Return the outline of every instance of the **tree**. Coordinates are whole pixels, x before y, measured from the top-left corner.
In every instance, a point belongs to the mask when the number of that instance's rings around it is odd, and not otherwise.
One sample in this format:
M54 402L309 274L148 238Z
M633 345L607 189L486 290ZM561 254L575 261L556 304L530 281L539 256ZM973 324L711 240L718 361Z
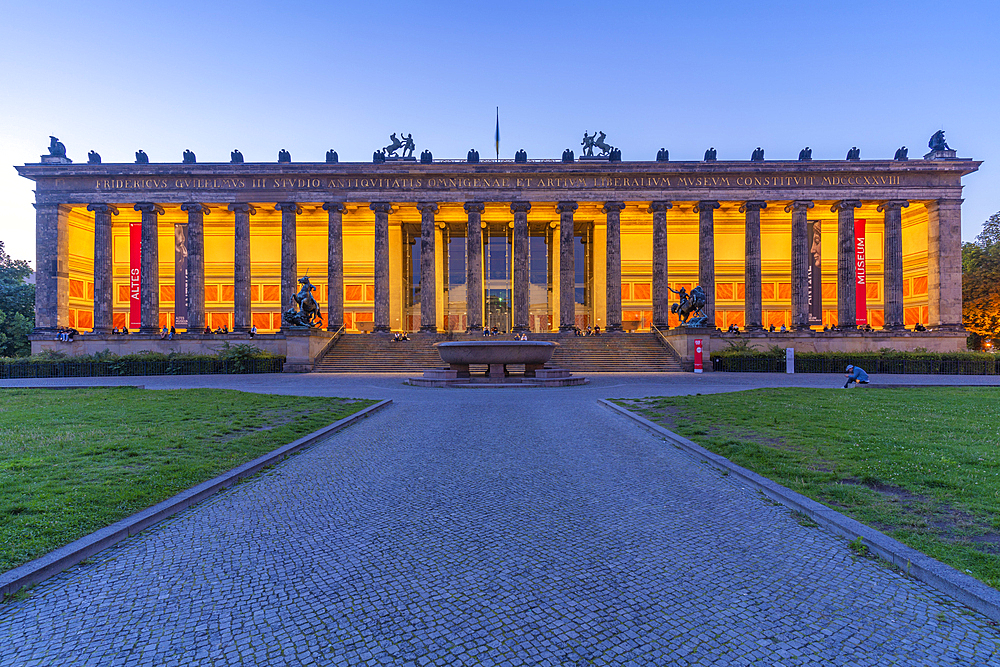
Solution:
M962 250L963 285L963 319L965 328L980 338L1000 338L1000 212L994 214L984 223L983 230L972 243L963 243Z
M26 336L34 329L35 286L24 282L33 272L27 261L13 259L5 252L3 242L0 240L0 356L22 356L30 354L30 344Z

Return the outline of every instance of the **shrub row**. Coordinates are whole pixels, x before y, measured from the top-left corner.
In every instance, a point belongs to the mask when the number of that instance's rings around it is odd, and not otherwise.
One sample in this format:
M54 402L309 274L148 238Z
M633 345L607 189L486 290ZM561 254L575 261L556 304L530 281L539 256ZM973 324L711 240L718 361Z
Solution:
M251 345L227 345L216 355L170 354L147 352L131 355L117 356L106 351L89 356L75 357L49 352L22 358L0 358L0 379L28 379L35 378L175 375L272 373L281 372L285 358L268 354Z
M859 366L869 373L884 374L946 374L969 375L1000 375L1000 355L970 352L947 353L879 351L881 352L855 352L795 353L795 373L843 373L848 364ZM766 352L734 349L715 352L711 355L714 369L719 371L740 372L786 372L785 350L772 349Z

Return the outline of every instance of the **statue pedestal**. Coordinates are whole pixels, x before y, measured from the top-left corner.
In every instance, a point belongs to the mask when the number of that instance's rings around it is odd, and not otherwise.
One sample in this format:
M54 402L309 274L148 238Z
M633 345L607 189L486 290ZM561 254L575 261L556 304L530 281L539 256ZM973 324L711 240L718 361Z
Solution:
M335 333L316 328L298 327L286 327L281 330L286 342L285 361L282 372L311 372L314 365L334 341Z
M685 371L690 372L694 370L695 356L695 340L700 339L702 343L703 368L706 373L713 370L711 358L712 335L716 333L715 328L678 326L662 332L664 339L673 349Z
M411 156L409 157L401 157L387 156L385 158L385 162L394 162L398 161L405 162L416 162L416 158Z
M39 157L42 164L70 164L73 162L69 158L61 156L44 155Z
M957 152L954 150L933 150L923 156L924 159L933 160L957 160Z
M585 155L578 158L581 161L602 161L606 162L610 161L610 155L603 155L587 156Z

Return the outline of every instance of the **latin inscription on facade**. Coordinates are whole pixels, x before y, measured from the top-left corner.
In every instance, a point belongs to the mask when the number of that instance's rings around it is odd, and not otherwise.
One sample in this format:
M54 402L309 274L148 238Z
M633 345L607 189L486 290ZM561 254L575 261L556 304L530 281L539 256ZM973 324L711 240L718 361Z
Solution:
M893 187L906 185L906 175L893 174L879 175L816 175L681 175L551 176L543 175L521 176L446 176L398 177L358 176L332 177L328 176L228 177L211 178L131 177L93 179L93 189L100 191L159 190L365 190L413 191L418 190L532 190L643 189L727 188L768 187L772 188L833 187Z

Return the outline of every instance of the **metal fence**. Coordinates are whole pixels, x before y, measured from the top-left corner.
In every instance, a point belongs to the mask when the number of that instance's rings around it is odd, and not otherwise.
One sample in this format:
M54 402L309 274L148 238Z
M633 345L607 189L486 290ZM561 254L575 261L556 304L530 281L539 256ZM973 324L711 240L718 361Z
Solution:
M999 359L895 358L866 358L860 355L836 357L795 355L795 373L844 373L847 364L855 364L865 369L868 373L883 374L931 374L954 375L1000 375ZM786 372L786 358L761 355L732 355L713 357L713 368L718 371L733 372Z
M282 372L284 357L267 357L240 359L165 359L143 360L79 361L16 361L0 363L0 379L19 379L77 377L137 376L274 373Z

